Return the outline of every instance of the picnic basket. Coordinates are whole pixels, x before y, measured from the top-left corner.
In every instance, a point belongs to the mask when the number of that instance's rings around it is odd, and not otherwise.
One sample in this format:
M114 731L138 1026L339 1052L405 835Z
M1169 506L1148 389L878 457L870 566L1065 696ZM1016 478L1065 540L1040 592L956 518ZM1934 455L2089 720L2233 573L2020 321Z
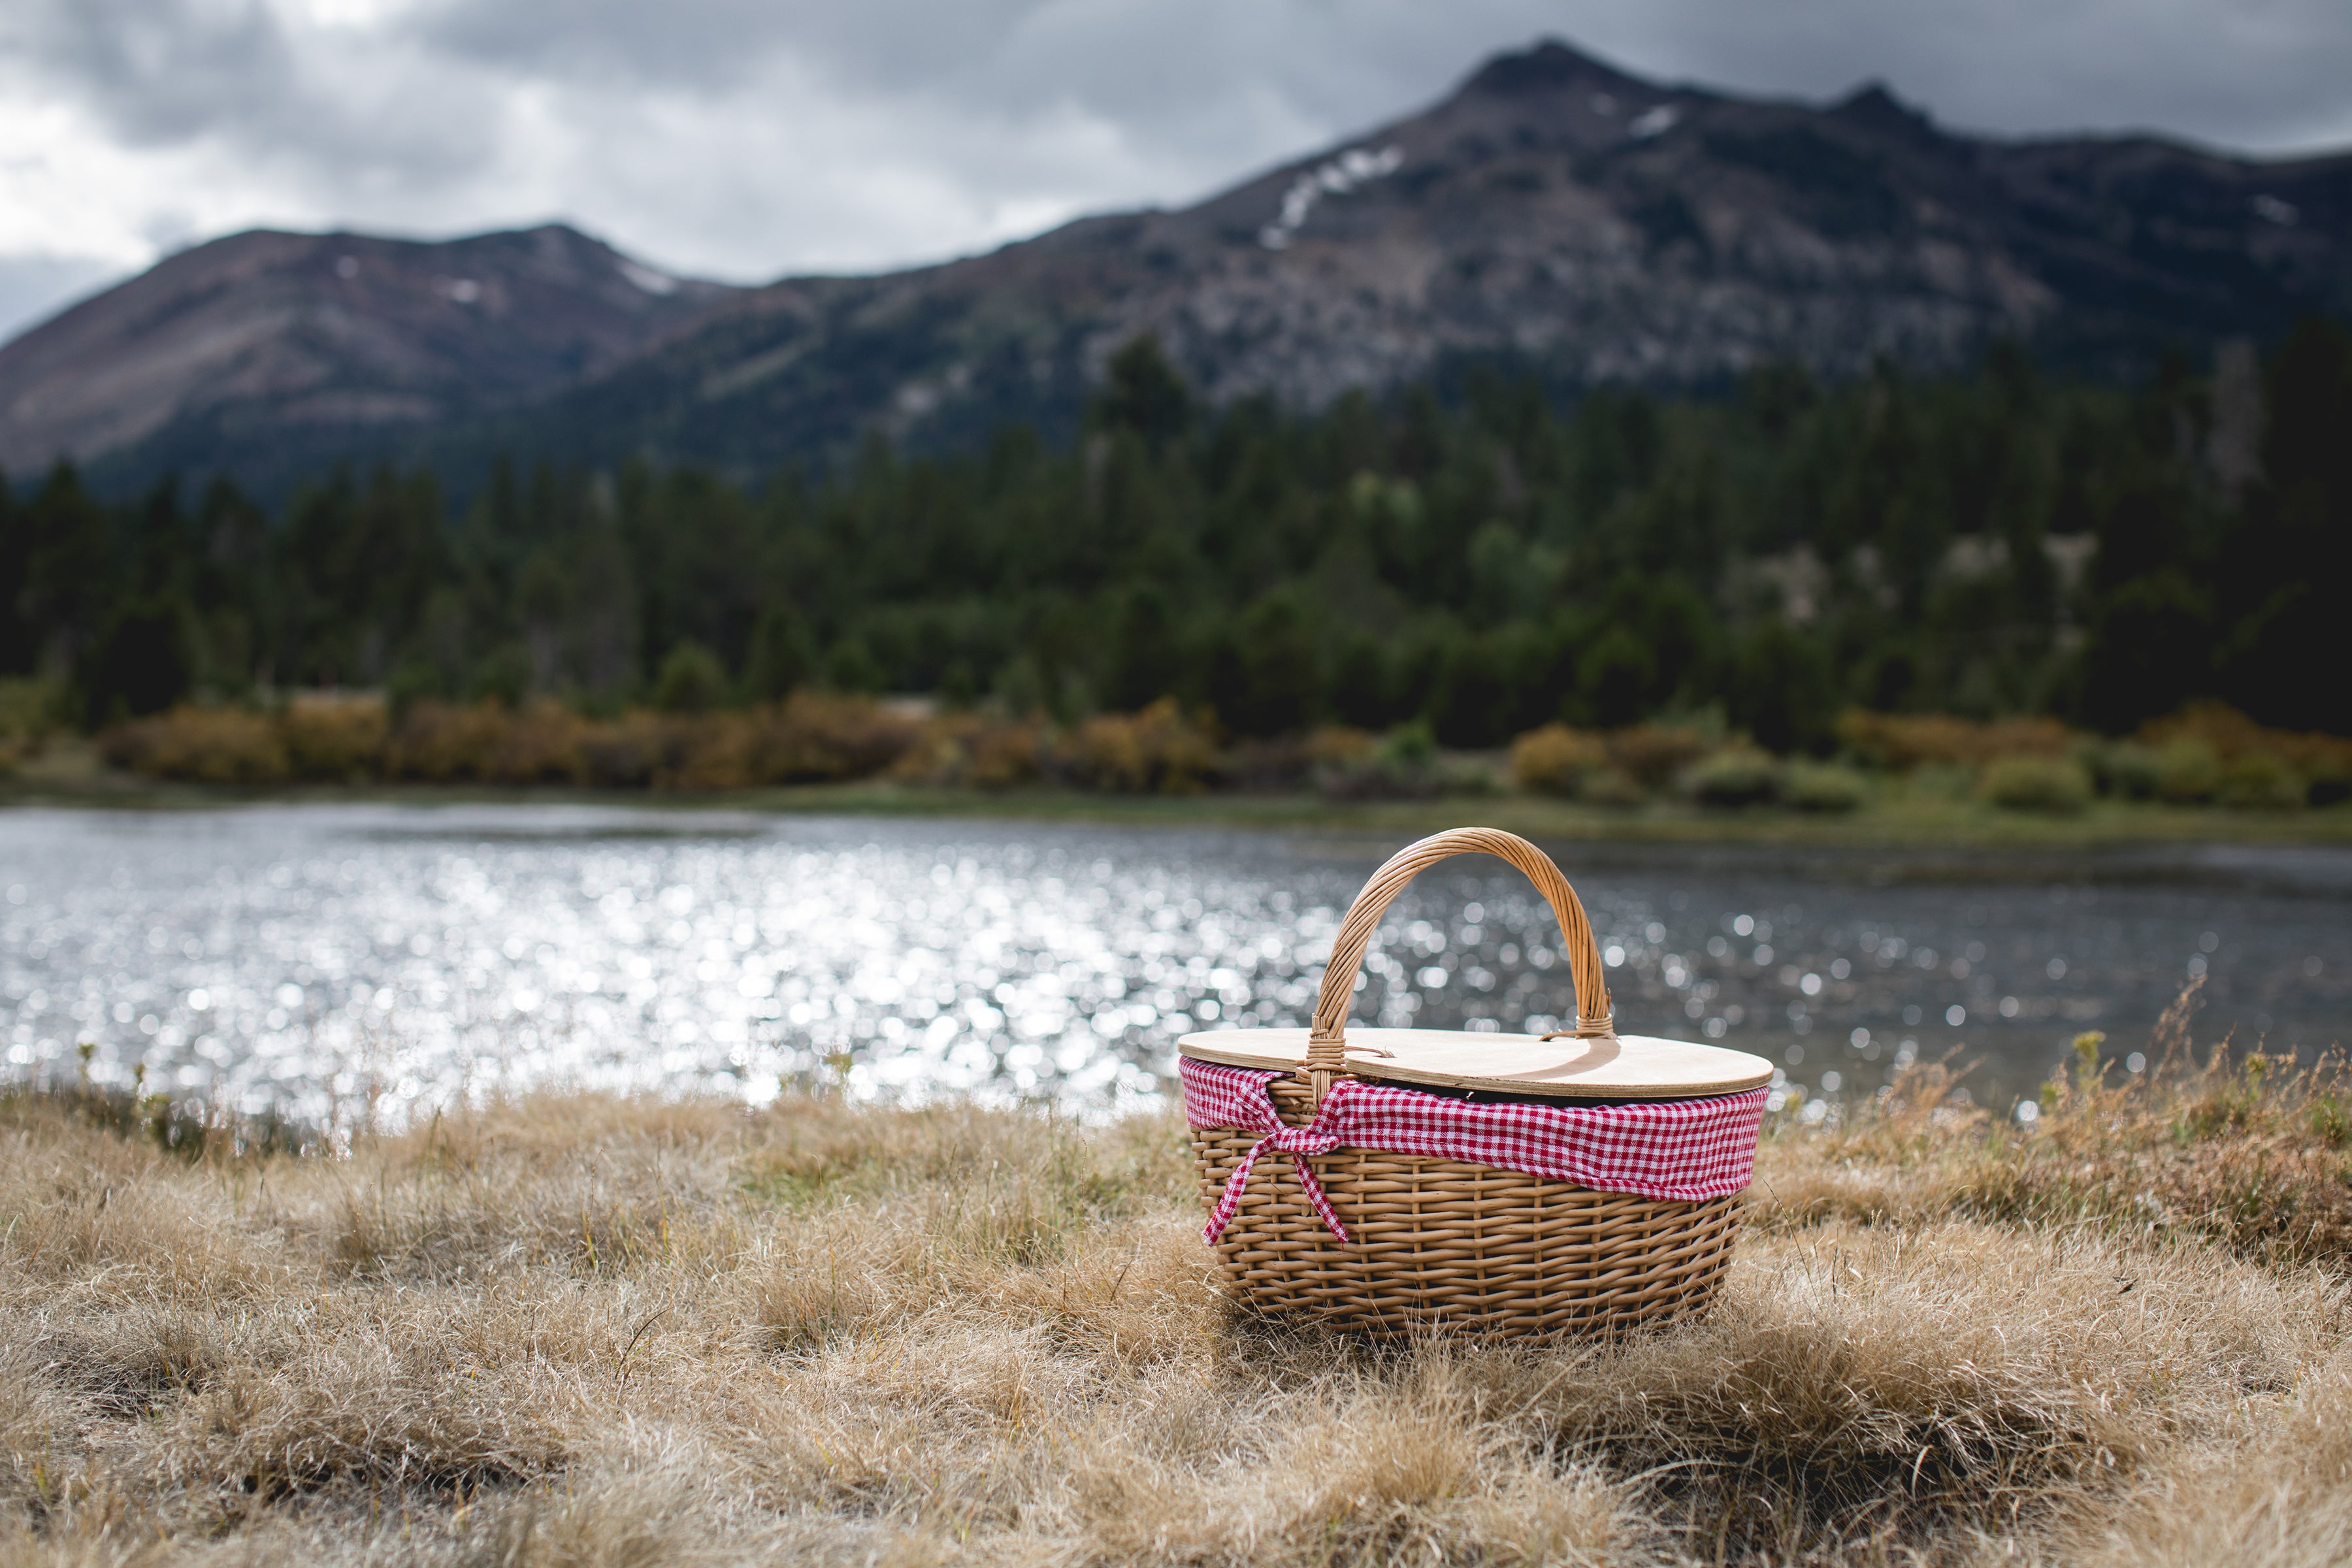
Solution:
M1210 1239L1229 1293L1252 1309L1389 1336L1431 1330L1545 1337L1620 1331L1704 1310L1729 1264L1740 1201L1751 1170L1770 1065L1756 1056L1689 1042L1617 1036L1597 942L1580 902L1555 864L1531 843L1501 830L1465 827L1427 837L1397 853L1371 877L1340 922L1309 1029L1204 1030L1179 1040L1180 1064ZM1529 878L1556 914L1578 1004L1574 1028L1541 1037L1407 1029L1349 1029L1347 1014L1367 949L1390 902L1428 865L1468 852L1498 856Z

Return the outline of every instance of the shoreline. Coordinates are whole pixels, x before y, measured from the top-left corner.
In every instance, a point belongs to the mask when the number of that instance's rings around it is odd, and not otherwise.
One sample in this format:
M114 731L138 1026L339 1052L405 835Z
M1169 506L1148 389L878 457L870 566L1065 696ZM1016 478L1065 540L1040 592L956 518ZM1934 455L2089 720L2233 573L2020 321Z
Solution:
M35 774L0 781L0 808L195 811L268 805L560 805L615 807L654 812L965 819L1146 828L1200 828L1413 837L1470 821L1507 829L1544 842L1690 847L1751 846L1804 850L1889 850L2109 852L2148 847L2314 847L2352 846L2352 805L2281 813L2101 802L2074 815L2048 816L2003 811L1980 802L1907 795L1842 814L1810 814L1784 807L1708 808L1673 802L1611 809L1514 792L1404 800L1335 802L1308 794L1114 795L1033 788L992 792L868 782L700 793L492 785L314 785L259 788L155 783L124 774Z

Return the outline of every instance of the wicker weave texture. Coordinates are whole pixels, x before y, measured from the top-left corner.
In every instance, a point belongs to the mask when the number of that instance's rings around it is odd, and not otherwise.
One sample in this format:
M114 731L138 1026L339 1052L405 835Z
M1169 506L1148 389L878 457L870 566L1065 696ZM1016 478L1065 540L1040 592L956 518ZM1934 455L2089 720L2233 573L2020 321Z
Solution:
M1607 1193L1481 1165L1344 1147L1310 1163L1356 1244L1342 1247L1309 1206L1288 1155L1262 1154L1237 1212L1215 1247L1220 1268L1235 1299L1269 1313L1311 1316L1339 1326L1389 1337L1433 1329L1484 1334L1547 1337L1613 1332L1702 1310L1716 1293L1731 1258L1740 1196L1683 1204ZM1203 1203L1212 1206L1257 1134L1238 1130L1210 1130L1192 1135ZM1293 1125L1312 1120L1312 1092L1305 1084L1279 1080L1269 1086L1279 1115Z
M1354 1245L1339 1244L1307 1202L1290 1155L1264 1155L1216 1247L1221 1268L1237 1298L1267 1312L1300 1314L1384 1335L1440 1328L1466 1332L1537 1336L1611 1332L1703 1310L1730 1264L1740 1196L1690 1203L1612 1194L1482 1165L1343 1147L1309 1162ZM1461 828L1432 836L1401 850L1371 876L1343 920L1321 983L1301 1079L1269 1083L1276 1112L1289 1125L1306 1125L1333 1077L1347 1072L1345 1027L1357 973L1385 908L1422 869L1454 854L1495 854L1529 877L1559 919L1578 1002L1577 1036L1605 1038L1614 1032L1601 953L1581 903L1549 857L1520 837L1492 828ZM1213 1212L1226 1182L1258 1135L1234 1129L1195 1131L1194 1145L1204 1205Z

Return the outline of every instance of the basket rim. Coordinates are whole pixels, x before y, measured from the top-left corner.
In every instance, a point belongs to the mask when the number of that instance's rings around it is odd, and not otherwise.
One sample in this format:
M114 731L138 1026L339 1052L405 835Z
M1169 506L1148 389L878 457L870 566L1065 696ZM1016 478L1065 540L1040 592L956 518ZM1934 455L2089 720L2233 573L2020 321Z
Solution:
M1415 1089L1449 1089L1565 1100L1669 1101L1740 1093L1769 1086L1775 1069L1767 1058L1727 1047L1656 1037L1621 1035L1605 1043L1564 1037L1556 1044L1565 1062L1607 1051L1607 1059L1581 1067L1573 1079L1446 1069L1443 1062L1410 1063L1394 1059L1395 1050L1454 1050L1489 1056L1507 1045L1540 1047L1544 1042L1530 1037L1454 1030L1356 1028L1349 1030L1346 1069L1349 1076ZM1289 1073L1300 1071L1306 1059L1310 1031L1298 1028L1247 1028L1192 1032L1178 1038L1179 1055L1209 1064ZM1631 1079L1626 1047L1638 1058L1666 1058L1677 1074L1671 1081Z

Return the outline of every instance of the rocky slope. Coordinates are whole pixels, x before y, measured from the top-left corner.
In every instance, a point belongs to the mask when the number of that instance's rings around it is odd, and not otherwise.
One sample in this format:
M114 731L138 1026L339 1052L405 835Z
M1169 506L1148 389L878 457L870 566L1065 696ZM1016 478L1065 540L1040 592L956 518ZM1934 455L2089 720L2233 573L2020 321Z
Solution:
M876 278L792 279L731 296L705 287L635 300L614 259L585 325L519 337L507 364L479 334L479 397L435 377L459 356L420 350L427 321L471 322L487 312L430 294L420 272L403 287L404 311L370 314L373 294L322 269L362 242L247 236L190 254L40 330L0 355L0 460L57 447L118 453L117 470L262 460L259 445L288 430L389 431L463 470L500 447L602 460L629 449L751 469L839 450L873 427L928 444L952 444L1014 417L1066 426L1109 351L1150 329L1213 399L1258 393L1305 405L1481 361L1503 360L1564 387L1606 380L1705 386L1773 357L1851 374L1883 356L1927 370L1963 363L1994 336L2013 334L2074 369L2126 373L2168 346L2201 355L2222 338L2269 335L2306 309L2352 312L2352 155L2262 163L2140 138L2001 142L1950 133L1875 89L1825 109L1657 86L1549 43L1491 61L1436 108L1251 180L1195 207L1090 218L982 257ZM246 366L205 414L166 384L206 342L173 327L165 274L213 250L306 245L314 290L338 306L244 314ZM126 293L152 288L160 304L110 330L122 352L78 378L46 342L39 389L26 378L30 346Z
M656 346L737 290L660 274L568 227L550 226L429 244L351 235L239 234L182 252L127 283L73 307L0 349L0 466L22 474L65 454L86 458L144 448L150 458L202 468L249 447L330 452L360 437L448 425L578 384Z

